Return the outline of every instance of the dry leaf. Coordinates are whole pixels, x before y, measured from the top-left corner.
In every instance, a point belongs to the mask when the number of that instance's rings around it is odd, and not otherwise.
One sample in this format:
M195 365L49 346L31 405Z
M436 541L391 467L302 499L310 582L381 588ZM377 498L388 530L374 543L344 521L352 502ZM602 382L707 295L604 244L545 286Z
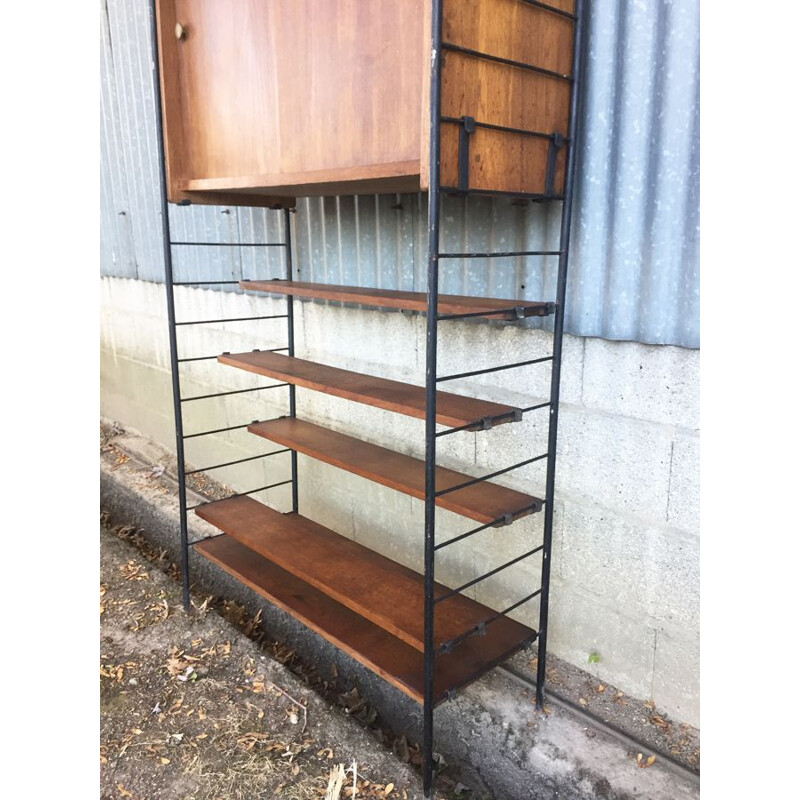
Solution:
M170 759L163 757L160 758L160 763L163 765L169 764L170 763Z
M387 784L384 790L384 795L388 796L393 790L394 788L394 784L392 783L388 783L390 784Z
M596 691L599 693L604 693L606 686L601 684L602 685L598 685Z
M646 760L642 753L638 753L636 759L637 765L641 768L646 768L651 766L655 761L655 755L650 755Z
M128 797L132 798L133 794L125 789L121 783L117 783L116 787L122 797Z
M581 697L579 697L579 704L583 706L588 706L588 702L585 698Z

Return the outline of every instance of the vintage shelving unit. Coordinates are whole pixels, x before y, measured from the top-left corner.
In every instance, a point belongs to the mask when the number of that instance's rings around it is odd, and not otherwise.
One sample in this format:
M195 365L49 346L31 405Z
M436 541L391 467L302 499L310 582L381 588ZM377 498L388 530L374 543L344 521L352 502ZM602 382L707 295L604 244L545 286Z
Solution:
M161 100L157 110L162 171L162 210L181 511L181 538L184 603L189 604L189 554L183 412L186 399L181 392L182 359L177 346L177 326L193 322L176 319L172 251L186 244L171 239L167 202L273 207L286 217L282 242L240 245L283 247L286 275L241 282L242 289L286 296L287 347L269 351L213 354L221 364L269 377L287 389L287 416L222 429L245 428L291 452L291 473L264 487L196 507L193 511L223 532L196 544L196 551L308 626L423 705L424 792L432 792L433 706L520 649L538 640L537 701L543 701L561 358L576 137L577 80L580 70L581 0L401 0L373 3L362 0L156 0L153 7L154 75ZM428 194L428 281L425 293L293 281L290 212L297 196L422 191ZM302 360L294 356L293 297L313 298L424 312L427 316L426 376L417 386ZM298 452L425 501L424 562L419 574L302 516L297 477ZM463 253L439 251L440 195L486 194L561 205L560 245L557 250ZM476 316L509 322L553 314L553 355L449 376L437 373L437 326ZM538 301L439 295L440 259L557 256L557 297ZM304 420L295 398L296 385L425 420L425 459L416 459ZM438 437L512 424L535 412L549 413L547 452L477 478L435 465ZM462 586L451 588L435 582L435 555L443 546L469 546L469 536L537 512L544 513L543 543ZM524 409L438 390L440 382L504 369L551 366L550 400ZM464 590L522 559L541 557L541 584L508 608L495 611L463 595ZM543 499L495 483L492 479L540 459L548 465ZM435 506L455 512L479 524L446 542L436 541ZM249 496L282 484L291 485L292 509L282 514ZM538 631L509 618L509 613L537 596L541 599ZM203 279L180 284L236 283Z

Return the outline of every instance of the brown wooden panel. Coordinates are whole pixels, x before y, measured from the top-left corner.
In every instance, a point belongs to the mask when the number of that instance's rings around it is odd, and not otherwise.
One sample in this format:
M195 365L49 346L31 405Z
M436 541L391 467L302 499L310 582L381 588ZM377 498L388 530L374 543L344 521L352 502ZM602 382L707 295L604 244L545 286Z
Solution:
M470 137L469 188L525 194L545 194L546 184L548 139L537 138L478 128ZM442 146L441 151L441 186L456 187L458 180L458 125L443 123L441 129ZM554 193L559 194L563 191L564 185L566 158L566 147L561 147L557 156L554 186Z
M423 657L421 653L311 586L226 535L221 535L196 545L197 552L326 639L419 703L423 701ZM434 699L436 703L444 699L446 691L467 684L529 643L535 635L531 632L521 639L517 637L518 628L511 629L499 622L488 626L486 636L465 641L451 653L436 657L434 678Z
M471 116L479 122L547 133L557 132L566 135L568 131L569 105L569 83L559 79L457 52L446 52L442 77L442 115L452 117Z
M420 499L425 498L424 461L294 418L282 418L248 425L248 431L312 457ZM518 518L532 512L520 510L542 502L532 496L488 482L482 482L438 497L435 505L486 524L509 513ZM469 480L472 476L441 467L436 467L436 489L440 491Z
M373 306L425 312L427 308L427 293L413 292L295 281L274 280L270 281L243 281L239 284L243 289L271 293L332 300ZM517 308L524 317L547 315L547 303L540 302L440 294L438 298L438 309L440 314L460 314L486 312L486 316L496 319L518 319ZM498 309L505 313L497 314Z
M575 0L542 0L548 5L552 7L566 12L572 14L575 12Z
M218 357L220 363L235 367L331 395L419 418L425 418L425 388L418 386L341 369L314 362L267 351L256 351L237 354L225 354ZM445 392L437 392L437 422L444 425L459 426L478 422L485 417L491 417L494 425L514 421L517 410L512 407Z
M424 592L422 575L324 527L297 514L282 514L247 496L239 496L201 506L196 509L196 514L247 547L421 651L424 647ZM435 641L437 645L454 638L493 616L493 610L461 595L453 595L435 607ZM496 623L509 629L509 635L521 641L534 632L509 618ZM437 583L434 591L437 597L449 592L449 588Z
M525 63L566 75L571 74L572 64L573 20L518 0L445 0L443 11L443 41L499 57Z
M238 192L237 179L246 179L249 190L269 194L271 189L282 186L281 196L318 183L320 193L333 193L362 180L359 191L375 191L381 183L368 187L364 180L403 180L414 189L420 184L420 107L423 63L422 0L406 0L402 3L363 3L350 0L273 0L268 3L257 0L162 0L159 8L165 105L168 110L170 185L185 190ZM179 41L174 34L175 22L182 23L186 36ZM190 181L222 180L222 185L190 185ZM360 167L364 175L354 178L347 172Z

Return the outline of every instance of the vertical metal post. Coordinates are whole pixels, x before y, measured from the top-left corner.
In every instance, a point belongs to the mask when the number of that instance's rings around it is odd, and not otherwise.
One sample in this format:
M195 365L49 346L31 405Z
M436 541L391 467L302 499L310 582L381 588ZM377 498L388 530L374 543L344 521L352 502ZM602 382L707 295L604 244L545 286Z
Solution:
M441 75L442 0L432 0L430 100L429 182L428 191L428 255L426 360L425 475L424 603L424 692L423 715L423 789L426 800L431 797L433 778L433 744L434 620L435 513L436 419L439 227L440 211L440 113Z
M179 495L182 590L184 610L189 611L190 604L189 544L188 540L185 463L184 458L184 442L176 325L170 228L166 178L162 118L160 76L155 0L150 4L151 42L153 65L152 69L154 92L160 191L162 236L169 331L170 355L176 437L176 451Z
M286 256L286 281L293 281L292 239L291 234L291 212L287 207L284 211L285 231L284 237ZM287 316L288 356L293 357L295 353L294 342L294 314L293 295L289 294L286 298L287 302ZM292 449L291 454L292 498L292 512L297 513L299 508L298 495L297 464L297 452ZM294 384L289 385L289 413L292 418L296 417L296 388Z
M578 90L581 59L582 0L576 0L572 71L573 81L571 85L569 137L560 233L560 251L557 284L557 304L554 319L554 335L550 401L550 415L548 437L548 452L544 517L544 531L538 648L536 701L539 708L543 706L546 669L546 656L552 535L555 487L556 452L563 334L574 177L577 126Z

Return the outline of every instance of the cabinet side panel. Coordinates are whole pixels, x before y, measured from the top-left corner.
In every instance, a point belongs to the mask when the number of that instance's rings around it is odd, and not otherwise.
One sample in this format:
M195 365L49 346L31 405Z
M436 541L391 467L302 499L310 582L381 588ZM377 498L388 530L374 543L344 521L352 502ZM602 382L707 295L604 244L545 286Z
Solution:
M456 52L446 52L442 80L442 116L470 116L483 123L546 133L558 132L565 136L568 130L570 86L566 81L529 71Z
M503 58L530 64L565 75L571 72L573 24L571 20L520 0L446 0L443 24L443 41Z
M569 77L572 58L573 20L519 0L444 0L444 30L445 49L442 82L442 116L455 118L473 117L479 126L469 137L469 188L523 194L545 194L549 139L481 128L480 124L508 127L546 134L568 134L570 83L561 76ZM458 125L447 123L442 125L442 186L458 186ZM556 157L552 192L557 195L563 191L564 157L563 147ZM557 74L551 75L486 58L482 55L521 63ZM447 48L447 44L475 52L480 55Z
M185 142L180 100L175 32L176 18L174 0L157 0L156 13L160 83L160 98L162 109L162 117L167 188L168 199L173 203L183 199L178 187L185 177Z
M474 190L497 191L513 194L546 194L548 139L528 137L479 128L470 138L470 156L469 187ZM441 129L442 148L441 153L441 186L456 188L458 183L458 125L444 122ZM563 190L565 167L565 149L561 147L555 162L553 189L557 195Z
M432 21L430 0L423 0L421 14L421 72L420 157L420 190L426 191L429 186L430 108L431 46L431 29Z

